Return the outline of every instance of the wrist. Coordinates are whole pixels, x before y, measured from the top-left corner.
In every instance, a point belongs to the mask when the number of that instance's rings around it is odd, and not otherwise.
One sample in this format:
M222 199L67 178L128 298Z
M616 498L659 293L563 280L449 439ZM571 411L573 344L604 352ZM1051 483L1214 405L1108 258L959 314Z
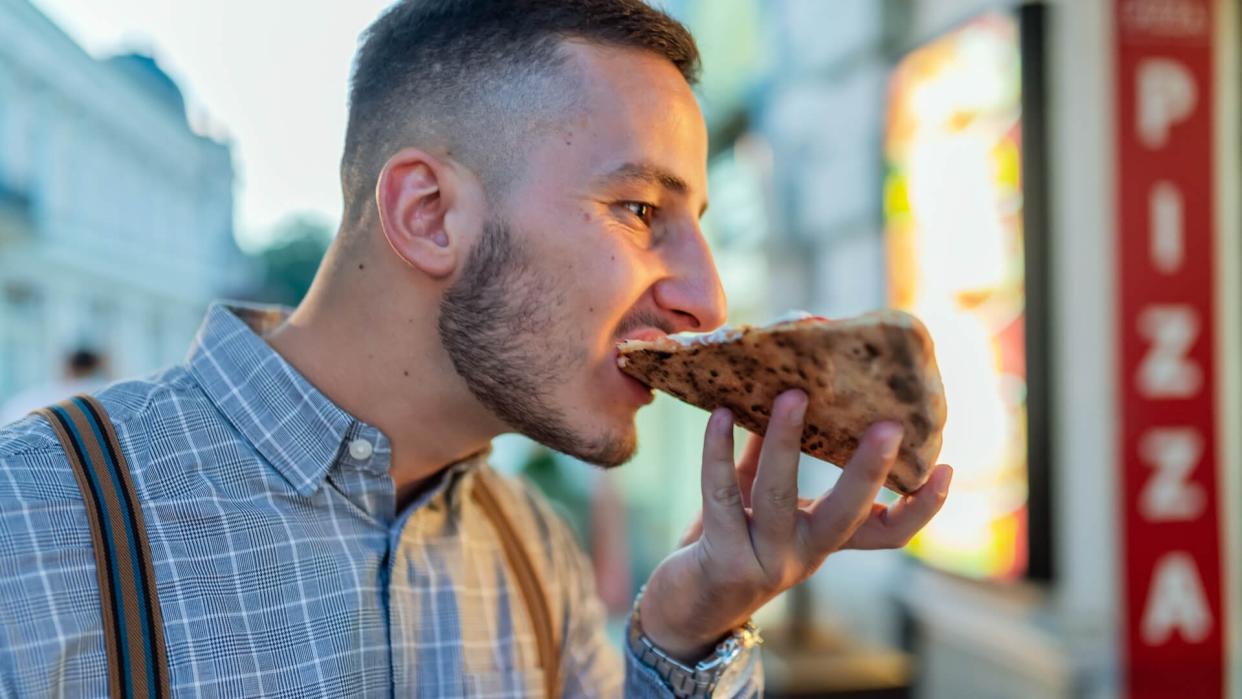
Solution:
M723 637L727 635L728 630L715 630L703 629L703 619L674 617L666 611L668 598L660 593L659 589L648 584L639 594L631 624L638 625L638 630L669 656L683 663L692 664L709 654ZM686 612L688 604L673 604L677 611Z
M683 651L694 655L675 656L671 650L660 646L647 634L643 624L643 600L648 598L645 587L639 593L630 621L626 642L629 650L640 663L656 673L679 699L705 699L712 696L718 684L734 670L738 660L746 651L763 642L756 627L748 622L726 634L709 646L709 650L700 652L696 649ZM679 636L675 634L670 636L674 643Z

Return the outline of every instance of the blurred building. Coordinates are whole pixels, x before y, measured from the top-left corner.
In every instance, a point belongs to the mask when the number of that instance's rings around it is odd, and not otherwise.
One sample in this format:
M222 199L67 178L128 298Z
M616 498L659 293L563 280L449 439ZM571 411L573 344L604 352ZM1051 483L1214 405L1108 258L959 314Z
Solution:
M89 346L106 355L115 377L144 372L182 358L208 300L245 285L246 271L233 237L233 167L229 145L195 133L188 124L184 99L176 83L147 55L128 54L97 61L26 0L0 0L0 400L25 387L55 379L64 356L75 347Z

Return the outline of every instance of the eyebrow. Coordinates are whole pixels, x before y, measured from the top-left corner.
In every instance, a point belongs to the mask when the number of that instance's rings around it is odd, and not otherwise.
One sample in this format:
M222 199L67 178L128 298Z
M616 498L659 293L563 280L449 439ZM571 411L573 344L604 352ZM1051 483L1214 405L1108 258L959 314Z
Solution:
M679 195L684 196L689 193L689 186L685 180L668 170L654 164L638 162L630 162L622 165L599 179L603 185L614 185L629 183L657 184L667 190ZM705 201L700 214L700 218L708 207Z

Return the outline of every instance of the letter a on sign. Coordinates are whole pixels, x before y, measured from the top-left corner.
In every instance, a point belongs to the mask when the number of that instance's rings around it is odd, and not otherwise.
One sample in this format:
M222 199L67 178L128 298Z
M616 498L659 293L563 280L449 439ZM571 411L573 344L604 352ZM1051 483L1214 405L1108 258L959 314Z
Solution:
M1211 631L1212 621L1202 582L1194 560L1189 554L1182 552L1170 552L1158 561L1154 570L1152 583L1143 614L1141 631L1143 642L1150 646L1159 646L1167 641L1176 630L1186 642L1201 643Z

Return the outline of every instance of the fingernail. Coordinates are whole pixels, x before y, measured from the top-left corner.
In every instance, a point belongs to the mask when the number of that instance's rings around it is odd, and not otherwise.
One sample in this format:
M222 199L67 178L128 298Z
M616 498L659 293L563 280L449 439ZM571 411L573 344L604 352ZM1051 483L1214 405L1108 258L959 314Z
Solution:
M791 409L790 416L793 421L797 423L802 423L808 406L808 399L806 395L798 390L796 399Z
M874 438L884 459L890 460L896 457L899 450L903 433L902 427L898 423L887 422L877 425L874 429Z
M713 429L717 432L722 434L728 432L733 427L733 417L731 411L726 408L719 408L713 411L711 418Z
M954 473L953 467L945 466L946 475L942 476L940 485L938 489L938 494L942 496L946 494L952 481Z

